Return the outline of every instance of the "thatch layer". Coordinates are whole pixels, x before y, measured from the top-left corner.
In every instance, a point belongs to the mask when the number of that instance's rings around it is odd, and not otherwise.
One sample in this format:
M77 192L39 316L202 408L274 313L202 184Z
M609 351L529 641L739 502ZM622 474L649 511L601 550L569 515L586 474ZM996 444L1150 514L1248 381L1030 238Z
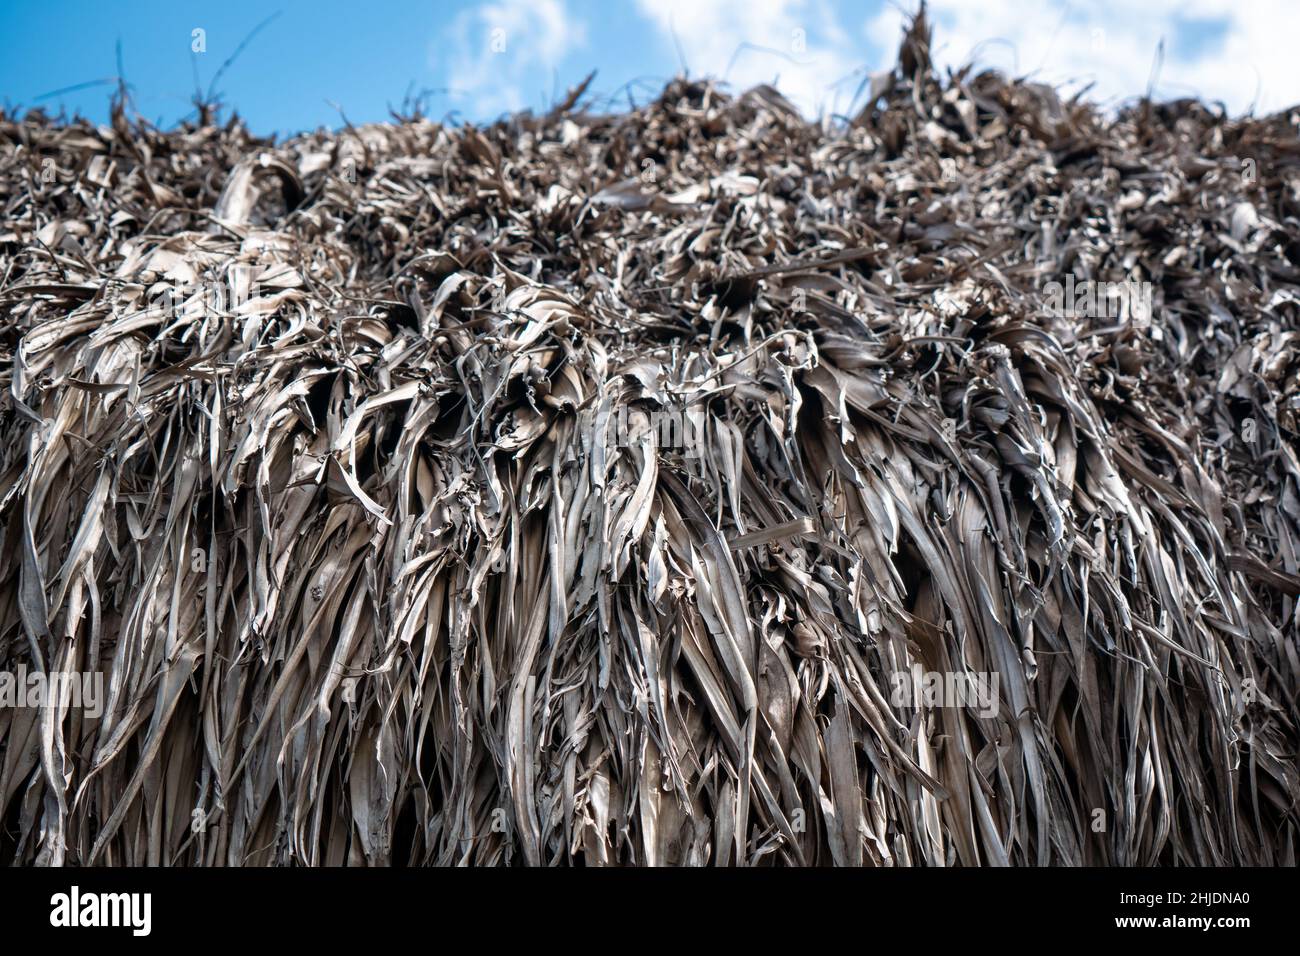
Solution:
M561 109L476 129L412 119L272 143L209 121L164 133L116 113L112 126L0 117L0 423L0 670L103 676L101 709L62 689L42 708L0 707L0 860L57 864L507 863L788 864L1295 863L1297 831L1298 376L1300 149L1294 117L1230 121L1195 103L1141 104L1110 120L1041 86L984 75L933 76L923 23L908 36L897 70L872 79L870 106L850 121L809 124L767 87L731 100L707 83L674 82L654 104L612 117ZM1152 310L1054 303L1047 282L1150 283Z

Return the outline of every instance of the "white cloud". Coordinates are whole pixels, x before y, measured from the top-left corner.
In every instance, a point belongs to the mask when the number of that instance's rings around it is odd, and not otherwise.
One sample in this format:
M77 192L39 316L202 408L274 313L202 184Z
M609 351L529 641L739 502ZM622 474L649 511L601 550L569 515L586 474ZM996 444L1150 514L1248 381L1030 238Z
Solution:
M565 56L586 43L586 24L567 10L563 0L503 0L460 12L430 49L431 65L436 69L444 67L454 103L473 114L483 116L539 105L540 98L553 92L544 88L528 89L526 84L548 74Z
M1292 48L1300 21L1300 10L1292 0L1146 0L1140 5L1127 0L1095 0L1085 6L1057 0L1033 4L1020 0L932 0L928 10L935 29L936 62L952 68L971 60L1018 75L1030 74L1047 83L1094 84L1088 98L1113 103L1144 94L1150 81L1159 42L1164 38L1164 56L1155 87L1156 98L1195 96L1207 101L1222 101L1236 114L1254 106L1257 113L1271 112L1300 102L1300 75ZM887 7L865 25L864 34L878 49L896 49L905 17L899 9Z
M856 83L849 77L867 55L860 40L843 29L828 0L637 0L638 9L671 43L674 36L692 76L708 75L728 81L736 91L776 80L778 88L806 114L812 117L844 105L851 97Z
M974 56L979 64L1077 89L1092 82L1089 98L1111 104L1146 93L1159 43L1164 38L1164 56L1155 89L1158 98L1189 96L1226 103L1235 114L1254 106L1258 114L1300 103L1300 76L1291 47L1300 31L1300 4L1290 0L1100 0L1085 3L1046 0L931 0L928 11L935 28L936 60L943 67L958 67ZM637 8L671 47L674 34L692 74L720 77L738 89L779 78L778 87L808 115L847 108L858 82L844 79L857 71L876 71L892 66L905 21L916 0L883 0L877 13L863 20L851 1L832 5L831 0L637 0ZM795 53L796 30L803 30L807 51Z

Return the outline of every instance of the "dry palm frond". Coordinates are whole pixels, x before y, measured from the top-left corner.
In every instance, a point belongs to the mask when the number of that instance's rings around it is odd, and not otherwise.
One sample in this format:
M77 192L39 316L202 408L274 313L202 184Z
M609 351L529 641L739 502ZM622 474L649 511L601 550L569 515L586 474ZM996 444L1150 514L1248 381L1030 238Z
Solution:
M417 119L265 142L235 122L158 131L116 112L112 126L0 116L0 387L0 670L103 676L102 709L53 693L47 707L0 707L0 860L54 864L1294 864L1296 852L1300 499L1297 433L1300 146L1292 118L1230 120L1189 101L1103 116L1046 88L989 74L935 77L923 22L852 121L806 123L769 87L731 99L707 83L673 82L655 103L616 117L574 112L581 90L550 114L458 129ZM1045 308L1045 283L1151 282L1152 321ZM899 695L938 674L943 694Z

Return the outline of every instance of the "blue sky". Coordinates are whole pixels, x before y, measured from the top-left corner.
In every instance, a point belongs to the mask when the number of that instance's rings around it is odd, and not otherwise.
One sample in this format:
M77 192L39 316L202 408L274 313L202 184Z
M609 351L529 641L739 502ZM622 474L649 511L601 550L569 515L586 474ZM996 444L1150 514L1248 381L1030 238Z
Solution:
M116 78L119 40L123 71L142 115L168 126L190 113L196 81L205 89L253 28L278 11L220 77L216 90L260 133L340 126L341 112L354 123L382 120L409 92L426 92L427 113L483 121L515 108L542 109L592 69L599 71L592 88L617 104L644 101L685 63L693 74L722 77L738 88L773 80L809 115L848 110L862 76L891 65L908 0L610 0L496 0L486 3L463 0L338 0L200 3L153 0L132 3L8 0L0 13L0 101L11 107L64 108L103 121L111 84L66 88ZM1144 92L1163 41L1156 90L1162 96L1194 95L1224 101L1231 110L1267 112L1300 102L1300 74L1290 48L1300 32L1300 4L1287 0L1098 0L1074 4L1058 0L931 0L939 62L954 66L968 59L1075 88L1092 82L1092 97L1111 104ZM192 52L199 29L205 50Z

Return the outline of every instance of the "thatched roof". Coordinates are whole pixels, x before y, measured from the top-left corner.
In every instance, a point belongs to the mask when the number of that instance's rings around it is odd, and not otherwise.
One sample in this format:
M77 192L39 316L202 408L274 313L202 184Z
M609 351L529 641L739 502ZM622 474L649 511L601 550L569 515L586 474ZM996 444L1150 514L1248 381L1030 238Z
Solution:
M931 71L923 22L860 115L810 124L769 87L731 98L707 82L673 81L656 102L620 115L588 115L577 95L549 114L456 128L416 118L268 142L205 111L199 124L160 132L117 108L111 125L0 115L0 671L102 677L99 707L63 688L45 708L0 707L0 861L85 864L464 863L810 864L1295 863L1298 735L1300 151L1295 115L1231 120L1198 103L1140 104L1109 117L1040 85L969 71L942 80Z

